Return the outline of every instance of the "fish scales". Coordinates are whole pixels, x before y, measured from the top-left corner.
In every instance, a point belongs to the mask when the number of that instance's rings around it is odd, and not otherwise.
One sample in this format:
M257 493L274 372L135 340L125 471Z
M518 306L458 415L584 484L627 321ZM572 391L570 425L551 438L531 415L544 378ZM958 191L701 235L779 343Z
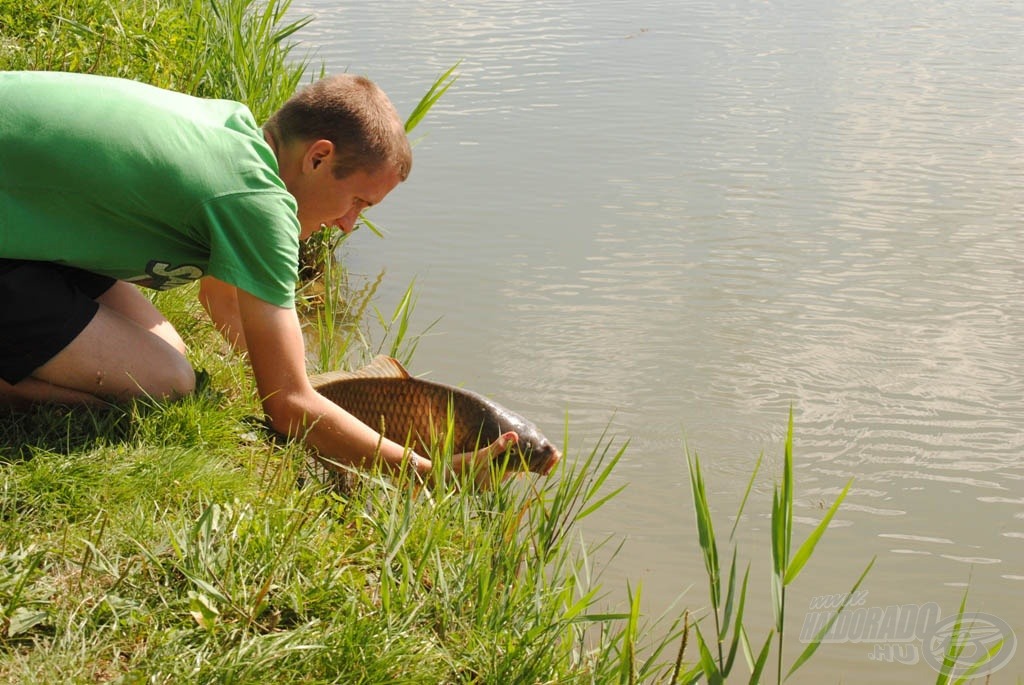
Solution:
M417 450L438 441L446 429L450 401L453 411L454 447L457 452L465 452L490 443L502 433L496 421L488 415L483 406L462 395L439 385L423 381L393 379L357 378L317 388L318 392L388 438L404 444L407 438L411 439L410 445Z
M447 429L449 407L453 414L453 449L455 453L470 452L491 443L507 431L514 431L519 438L518 447L531 472L547 473L560 457L558 450L527 420L481 395L455 387L414 378L394 359L381 354L368 366L355 372L334 372L312 377L311 382L318 392L388 438L422 452L441 443Z

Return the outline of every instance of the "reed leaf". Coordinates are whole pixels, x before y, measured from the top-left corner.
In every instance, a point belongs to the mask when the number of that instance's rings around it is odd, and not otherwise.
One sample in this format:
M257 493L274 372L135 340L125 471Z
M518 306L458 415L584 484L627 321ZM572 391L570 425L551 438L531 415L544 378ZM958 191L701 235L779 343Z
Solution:
M596 473L596 477L591 480L586 489L583 500L592 502L587 506L581 507L576 516L576 520L581 520L597 510L624 490L627 485L624 484L602 496L598 497L599 491L603 489L607 480L611 475L614 468L606 468L600 470ZM628 442L623 446L623 450L628 446ZM613 463L617 463L618 459L616 456Z
M762 451L756 461L743 495L729 536L730 540L734 539L736 530L741 518L753 486L755 480L760 468L764 454Z
M708 685L724 683L724 675L721 671L699 628L695 623L694 628L697 639L698 647L700 654L699 664L704 676L707 680Z
M765 640L757 659L752 663L750 685L754 685L759 682L762 674L767 663L770 652L771 642L774 634L770 631ZM749 651L749 643L746 642L746 638L744 635L744 641Z
M772 594L773 617L775 617L776 631L781 631L784 615L783 609L784 603L784 582L786 563L785 553L786 523L785 503L777 486L773 491L771 523Z
M374 223L366 217L360 213L360 222L368 228L372 232L378 237L384 237L383 231Z
M963 674L952 684L954 685L962 685L968 682L979 669L993 659L995 655L1001 651L1005 643L1005 638L999 640L995 643L976 661L971 666L964 670ZM960 652L964 649L961 647Z
M728 633L732 616L733 603L735 598L735 590L736 570L737 550L734 548L729 572L725 604L724 606L722 623L718 636L720 642L725 639Z
M935 685L961 685L969 681L980 668L992 660L1002 649L1005 643L1005 638L997 641L990 647L975 661L958 676L955 680L951 680L958 661L965 650L965 644L962 639L965 614L969 589L965 589L958 610L950 636L943 655L943 661Z
M792 558L786 571L783 583L787 585L793 582L809 559L813 552L815 547L827 528L832 519L851 487L853 479L850 479L827 512L822 520L798 549L796 553Z
M458 78L453 75L461 60L440 75L435 81L410 114L405 123L405 130L407 134L415 129L430 110Z
M406 289L396 306L390 320L386 319L379 309L375 308L377 317L382 326L389 334L393 334L388 355L399 359L399 353L409 329L411 313L415 305L416 298L413 292L415 281L414 279ZM414 340L410 350L398 360L407 364L415 350L418 340Z
M741 647L744 638L743 625L743 618L749 578L749 564L745 572L741 590L739 596L739 602L734 621L735 627L733 631L733 638L730 647L728 656L725 663L724 670L726 674L731 673L737 653ZM731 608L727 608L725 613L727 617L731 615ZM727 632L723 631L723 640Z
M950 638L943 655L943 663L936 681L936 685L946 685L949 681L952 670L963 649L959 642L959 636L962 624L962 619L966 609L967 595L967 591L965 591L961 599L957 615Z
M716 615L720 606L721 595L720 588L720 572L717 545L704 481L700 466L699 459L695 454L693 458L688 458L688 463L690 470L690 477L691 489L695 511L699 545L701 549L706 571L708 576L710 596L712 608Z
M840 614L857 591L873 565L876 558L873 557L852 587L849 593L845 596L837 610L819 631L793 664L786 675L787 679L813 655L821 644L821 640L838 618Z

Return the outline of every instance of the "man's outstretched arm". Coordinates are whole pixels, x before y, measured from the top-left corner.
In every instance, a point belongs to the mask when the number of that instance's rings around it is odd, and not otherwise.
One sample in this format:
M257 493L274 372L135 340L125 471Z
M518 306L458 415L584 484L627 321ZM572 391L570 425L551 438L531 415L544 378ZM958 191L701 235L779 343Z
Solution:
M300 326L295 310L275 306L219 280L207 276L200 283L200 299L216 326L236 350L248 352L264 410L273 428L282 434L301 438L328 460L368 469L379 460L386 469L397 470L407 457L404 446L383 438L379 433L315 391L309 382L305 367L305 350ZM489 478L486 465L517 439L514 433L508 433L477 452L455 455L451 467L455 473L474 472L478 486L486 486ZM422 476L433 469L430 460L416 454L415 467Z
M377 454L384 466L393 470L399 468L407 455L403 446L382 438L380 434L316 392L311 385L306 372L304 343L298 318L294 309L274 306L240 289L235 288L238 316L263 408L273 429L288 436L301 438L327 459L354 466L367 468L372 466ZM430 461L417 458L417 467L425 473L430 470Z

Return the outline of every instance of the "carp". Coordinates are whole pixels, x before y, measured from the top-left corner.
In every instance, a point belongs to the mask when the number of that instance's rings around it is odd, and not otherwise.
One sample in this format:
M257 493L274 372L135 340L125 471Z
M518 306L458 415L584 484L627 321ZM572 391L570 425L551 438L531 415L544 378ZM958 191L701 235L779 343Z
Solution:
M509 468L516 469L524 464L529 471L546 475L560 459L561 453L531 422L480 394L452 386L415 378L396 360L386 355L378 355L370 364L354 372L337 371L311 376L310 381L316 391L389 439L408 446L419 454L444 440L451 410L453 453L472 452L488 445L506 432L514 431L519 441L512 450Z

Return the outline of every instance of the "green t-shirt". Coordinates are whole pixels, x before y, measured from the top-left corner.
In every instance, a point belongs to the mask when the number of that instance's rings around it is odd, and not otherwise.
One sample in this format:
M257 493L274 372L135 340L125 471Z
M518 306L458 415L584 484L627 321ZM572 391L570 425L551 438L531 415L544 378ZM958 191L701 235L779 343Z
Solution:
M296 203L279 176L276 158L248 109L233 101L201 99L122 79L66 73L0 72L0 257L60 262L157 289L174 287L209 274L278 306L293 307L298 261L299 228Z

